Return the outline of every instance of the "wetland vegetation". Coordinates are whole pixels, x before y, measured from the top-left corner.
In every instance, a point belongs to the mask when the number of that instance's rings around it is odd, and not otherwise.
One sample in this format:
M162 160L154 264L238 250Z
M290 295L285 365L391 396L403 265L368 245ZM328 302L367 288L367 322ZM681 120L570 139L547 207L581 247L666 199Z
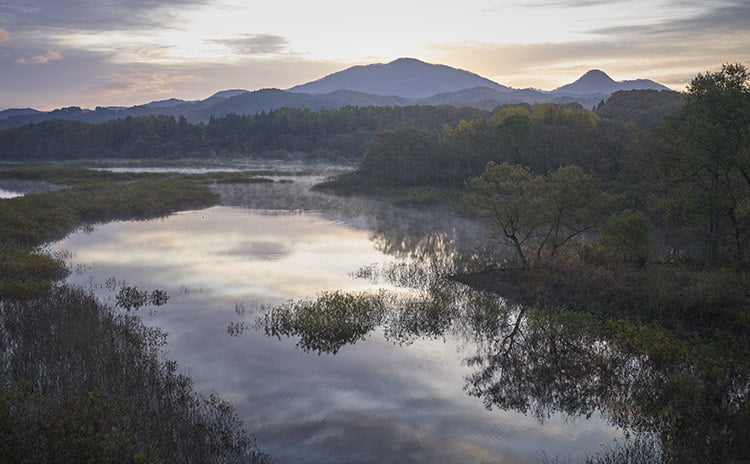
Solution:
M229 334L241 339L250 332L293 341L301 351L336 357L380 333L392 345L407 346L423 339L461 340L465 393L490 409L528 414L543 422L558 414L577 419L599 415L629 438L620 446L581 458L589 462L747 462L750 421L750 275L747 270L750 237L750 79L743 65L726 65L720 72L697 75L683 100L664 103L656 92L620 94L592 112L574 105L517 105L483 113L410 107L405 116L392 109L346 109L316 113L292 110L253 117L227 117L197 128L175 120L132 120L93 126L64 122L45 123L0 133L4 157L52 158L60 142L60 159L87 157L82 142L120 143L113 152L151 157L212 152L231 153L277 149L362 154L357 170L317 187L318 191L339 193L351 207L361 194L390 199L395 206L384 213L368 206L365 215L375 249L401 261L359 269L357 278L388 282L399 289L357 292L329 289L273 305L227 326ZM134 309L164 303L169 297L157 288L141 289L114 281L118 304L108 305L86 291L60 282L70 273L68 256L47 253L43 246L80 228L118 220L142 220L219 203L246 202L260 188L274 188L273 172L142 173L99 171L68 165L19 165L0 167L0 179L42 181L62 188L0 201L0 430L6 438L0 446L0 461L17 462L129 462L263 462L269 458L256 447L230 405L216 395L202 395L164 354L166 334L144 324ZM482 224L481 232L458 236L447 217ZM244 252L271 258L285 252L266 243L251 243ZM297 206L267 202L255 207L270 210L317 209L310 202ZM135 133L169 135L169 140L133 137Z
M488 259L471 269L443 271L450 279L502 296L504 310L480 321L499 324L487 343L477 344L491 349L466 359L478 371L467 379L467 392L482 398L486 405L534 412L541 417L550 410L579 415L603 408L611 421L639 436L634 445L659 451L642 455L649 462L744 462L750 447L745 434L748 424L750 277L746 269L750 227L746 210L750 196L750 85L744 65L726 65L720 72L701 74L692 81L683 106L657 125L623 125L579 108L554 105L517 106L497 109L489 118L466 122L437 134L412 128L381 132L366 152L358 170L325 186L336 191L379 192L399 202L443 206L487 218L498 242L510 246L516 253L500 261ZM456 325L449 311L430 311L430 307L449 308L442 295L428 302L389 302L391 309L384 312L381 298L372 304L388 332L403 333L402 322L419 334L421 328L440 333ZM308 347L309 332L321 332L306 315L329 303L337 311L343 296L324 295L316 300L289 304L258 323L269 333L296 336ZM355 316L351 330L358 339L366 327ZM625 451L615 451L597 458L605 461ZM477 320L474 312L464 317L472 324ZM338 346L330 340L313 347ZM471 311L471 303L461 303L462 310Z
M0 426L3 438L0 460L4 462L265 462L266 458L253 444L229 404L217 397L197 394L190 379L179 373L175 363L163 358L165 335L157 328L147 328L131 310L148 303L159 305L167 296L154 289L142 302L143 291L129 287L121 287L117 308L104 304L84 290L57 283L69 273L65 257L42 252L41 245L62 238L76 228L114 220L155 218L178 210L206 207L218 200L205 183L227 179L219 175L185 177L119 174L53 166L18 166L2 168L0 177L44 181L66 187L53 192L34 194L0 201L0 244L0 335L2 366L0 377Z

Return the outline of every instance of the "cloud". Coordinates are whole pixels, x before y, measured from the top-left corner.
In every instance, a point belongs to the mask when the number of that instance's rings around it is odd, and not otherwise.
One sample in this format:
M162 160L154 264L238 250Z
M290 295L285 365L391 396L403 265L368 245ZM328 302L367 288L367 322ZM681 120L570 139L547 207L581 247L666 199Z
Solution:
M652 79L680 91L698 73L717 67L726 62L750 62L750 37L747 33L747 25L750 20L750 4L743 0L726 2L707 8L690 0L684 0L681 4L689 14L669 19L664 18L640 25L592 28L587 33L592 37L573 41L523 44L504 44L477 42L464 42L433 44L431 48L436 60L472 70L506 85L517 87L535 87L550 90L572 81L588 70L594 68L602 69L617 80L644 78Z
M42 64L47 63L51 61L58 61L63 59L63 55L58 52L54 50L49 50L43 55L39 55L29 58L20 58L16 60L17 63L24 64Z
M522 4L523 7L534 8L580 8L625 3L626 0L540 0L536 1L527 1Z
M737 45L731 48L726 44L698 44L661 41L654 43L644 39L628 41L587 41L560 43L518 44L466 43L442 44L432 46L438 61L471 70L505 85L522 88L533 87L550 90L571 82L587 71L596 68L603 70L616 80L647 78L655 80L677 90L682 90L697 72L705 71L712 64L720 64L724 61L742 61L730 57L728 53L744 53L745 58L750 58L741 46Z
M4 29L0 28L0 43L10 41L11 37L11 36L10 32Z
M651 36L652 40L661 40L665 39L680 40L700 35L718 38L732 34L741 34L747 37L747 26L750 21L750 4L743 0L726 2L720 5L704 9L690 16L666 21L655 22L636 26L602 28L593 30L594 33L606 36L613 36L622 38L637 36Z
M116 98L131 97L144 95L145 96L166 95L174 93L174 84L179 82L188 81L196 78L191 75L170 73L166 72L144 71L130 71L122 73L113 73L96 82L91 93L95 97Z
M62 24L67 29L101 30L128 29L139 26L149 27L169 24L174 17L172 12L177 13L187 8L207 3L208 0L97 0L36 0L32 2L10 1L0 0L0 23L13 24L18 29L59 28Z
M211 42L223 45L231 48L244 55L267 55L280 53L285 51L289 42L285 37L269 34L256 34L254 35L247 35L237 38L222 39L212 40Z

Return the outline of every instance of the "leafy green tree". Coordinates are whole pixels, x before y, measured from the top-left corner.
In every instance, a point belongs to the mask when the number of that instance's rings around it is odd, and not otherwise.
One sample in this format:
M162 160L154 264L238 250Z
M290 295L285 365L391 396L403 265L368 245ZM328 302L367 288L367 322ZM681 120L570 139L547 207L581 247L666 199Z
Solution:
M539 104L530 107L530 117L533 122L529 139L525 146L523 164L528 165L535 174L546 174L560 167L574 164L580 166L588 171L594 169L598 155L596 144L597 127L599 120L595 113L585 110L578 105Z
M500 240L513 247L523 267L528 267L529 261L524 248L537 234L544 221L542 209L540 178L533 175L529 168L519 165L511 165L506 162L499 164L490 161L481 176L470 179L467 184L471 192L469 196L472 206L481 213L489 216L493 223L493 228Z
M526 166L490 162L480 176L470 179L467 184L471 192L469 196L471 206L492 219L494 229L501 241L513 247L523 267L529 267L528 246L536 246L537 263L541 263L546 253L553 258L562 247L597 225L608 202L595 175L584 173L580 167L574 166L563 167L546 176L535 176Z
M747 222L744 217L744 206L750 196L750 75L742 64L725 64L721 71L699 74L689 85L685 105L671 117L661 131L661 146L658 160L661 173L669 182L670 192L664 192L663 196L672 198L667 203L671 215L702 231L710 260L721 260L729 255L741 260L746 255L748 238Z
M622 260L636 262L643 265L647 262L651 247L649 232L650 226L643 212L630 209L626 209L620 213L612 216L603 226L602 231L601 242L605 248Z
M366 178L372 178L386 185L403 186L413 186L427 184L441 174L434 163L435 137L427 131L409 127L400 127L380 132L370 144L360 165L360 173Z
M605 102L601 102L594 110L600 117L625 123L634 123L641 127L647 127L663 120L665 116L677 110L685 104L685 95L679 92L666 90L642 89L640 90L623 90L613 93Z
M603 192L598 178L593 174L587 174L580 167L573 165L562 167L543 178L540 193L540 200L544 222L541 232L537 249L537 258L541 261L543 251L549 249L550 256L554 257L559 249L575 238L592 229L600 222L608 202L608 196Z

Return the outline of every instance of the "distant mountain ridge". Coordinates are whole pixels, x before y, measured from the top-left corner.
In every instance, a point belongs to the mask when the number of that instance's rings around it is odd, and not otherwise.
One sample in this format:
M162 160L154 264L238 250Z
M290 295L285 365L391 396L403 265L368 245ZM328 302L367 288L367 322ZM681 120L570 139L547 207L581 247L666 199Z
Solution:
M287 106L315 110L353 106L449 105L458 107L467 106L490 110L500 105L524 103L578 103L590 109L616 91L637 89L670 90L666 87L650 80L615 81L602 71L592 69L575 81L551 91L532 89L516 89L502 85L471 72L443 65L427 63L413 58L401 58L389 63L355 66L286 90L264 89L253 91L238 89L220 91L203 100L187 101L173 98L130 107L97 107L94 111L71 107L44 112L28 108L0 110L0 129L19 126L51 119L67 119L93 123L130 116L161 115L184 117L191 122L208 121L211 116L219 117L229 114L254 114Z
M613 93L622 90L672 90L667 87L647 79L642 79L626 81L615 81L605 73L603 71L594 69L589 71L572 83L557 88L552 92L571 94Z
M476 87L485 87L500 91L512 91L509 87L504 86L473 73L443 65L431 64L412 58L401 58L386 64L373 64L352 67L332 74L317 80L290 88L289 92L317 94L329 93L338 90L350 90L369 94L385 96L397 96L405 98L426 98L443 92L453 92Z
M40 113L40 111L30 108L14 108L0 111L0 120L5 119L12 117L33 115L34 114Z

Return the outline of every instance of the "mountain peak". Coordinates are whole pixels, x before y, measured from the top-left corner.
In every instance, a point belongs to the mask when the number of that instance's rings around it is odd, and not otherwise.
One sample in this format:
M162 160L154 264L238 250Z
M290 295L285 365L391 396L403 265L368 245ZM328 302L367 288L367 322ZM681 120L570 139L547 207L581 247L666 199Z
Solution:
M380 63L353 67L332 74L315 81L293 87L289 91L299 93L323 94L341 90L350 90L369 94L385 96L397 96L407 98L425 98L442 92L453 92L476 87L487 87L502 91L509 91L510 89L490 80L473 73L443 65L427 63L414 58L402 57L388 63Z
M597 82L601 82L614 83L615 81L608 75L604 71L597 69L593 69L588 71L582 76L577 81Z
M177 106L187 102L187 101L175 98L170 98L170 99L155 101L150 102L143 105L142 106L153 108L164 108Z
M399 64L407 64L405 65L414 64L420 64L422 65L429 64L425 62L416 58L408 57L401 57L396 59L389 63L388 64L388 65Z
M618 86L614 80L602 70L593 69L588 71L572 83L560 87L555 90L559 92L578 93L610 93L615 92Z
M561 93L578 94L610 94L620 90L647 89L668 90L668 88L651 80L642 79L635 81L615 81L603 71L597 69L593 69L588 71L573 83L565 85L555 89L555 92Z
M248 90L240 89L231 89L229 90L225 90L217 92L210 96L209 99L220 100L228 99L240 95L250 92Z

